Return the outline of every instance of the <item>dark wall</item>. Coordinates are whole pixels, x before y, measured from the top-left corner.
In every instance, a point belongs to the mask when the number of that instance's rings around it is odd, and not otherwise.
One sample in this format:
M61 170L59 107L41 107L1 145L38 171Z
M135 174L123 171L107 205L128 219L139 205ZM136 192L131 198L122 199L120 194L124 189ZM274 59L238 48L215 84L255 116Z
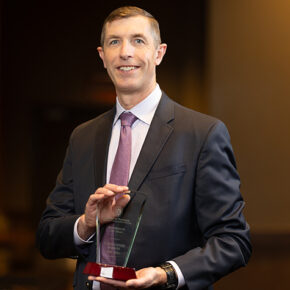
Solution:
M0 136L1 140L0 153L0 254L3 258L0 262L0 277L7 277L5 286L0 284L0 288L18 284L22 286L27 282L27 289L37 289L38 281L45 277L55 277L43 289L64 289L65 277L62 270L67 269L63 261L50 263L39 257L34 247L34 238L35 228L45 204L45 199L54 186L56 177L61 167L70 133L76 125L96 116L113 105L115 97L114 91L95 49L98 45L102 22L110 11L122 5L137 5L151 12L160 22L162 40L168 44L167 55L158 70L158 81L163 89L174 99L182 103L191 102L192 92L197 97L202 93L204 41L204 1L189 1L178 5L173 1L41 1L3 0L1 11L1 77L0 120ZM188 69L190 65L194 71L195 83L200 85L191 88L192 79ZM184 79L187 79L188 86L184 86Z
M168 51L163 63L158 69L158 80L163 88L174 98L182 102L182 96L179 94L184 67L189 60L195 63L198 81L202 81L203 67L204 10L203 1L193 1L193 8L186 3L182 6L177 6L175 2L159 1L29 1L3 1L3 40L2 45L3 93L2 102L3 126L2 133L4 137L3 148L5 175L4 191L10 193L4 200L7 209L26 212L35 201L42 202L38 197L42 183L41 196L46 195L51 188L57 172L60 168L69 133L75 125L96 115L110 107L114 101L114 91L96 52L103 20L111 10L125 4L136 5L146 9L159 19L163 41L168 43ZM55 158L44 159L55 151ZM16 202L12 196L17 193L19 198ZM172 80L177 84L172 87ZM36 190L35 183L40 183ZM48 127L56 127L49 131ZM15 174L18 179L15 183Z
M253 255L247 267L221 280L216 289L226 290L231 289L289 289L290 249L290 214L289 207L290 201L289 188L290 156L289 152L290 144L290 136L289 132L290 120L289 110L290 106L290 87L289 83L290 75L290 60L289 56L290 46L289 32L290 22L289 14L290 8L290 2L286 0L275 1L269 0L223 0L219 1L211 0L209 4L208 19L209 23L207 36L209 44L207 58L209 112L221 119L227 124L230 131L242 183L241 190L246 203L245 212L247 219L250 224L253 244L254 248Z

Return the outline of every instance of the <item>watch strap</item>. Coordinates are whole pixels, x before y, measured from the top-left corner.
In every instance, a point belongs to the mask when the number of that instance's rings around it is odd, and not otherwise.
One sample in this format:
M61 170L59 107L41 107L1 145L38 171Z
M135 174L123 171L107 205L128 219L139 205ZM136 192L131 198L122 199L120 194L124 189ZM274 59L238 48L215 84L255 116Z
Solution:
M163 285L162 284L162 289L177 289L178 283L178 279L175 271L173 265L168 262L162 263L159 267L163 269L166 273L167 277L167 283Z

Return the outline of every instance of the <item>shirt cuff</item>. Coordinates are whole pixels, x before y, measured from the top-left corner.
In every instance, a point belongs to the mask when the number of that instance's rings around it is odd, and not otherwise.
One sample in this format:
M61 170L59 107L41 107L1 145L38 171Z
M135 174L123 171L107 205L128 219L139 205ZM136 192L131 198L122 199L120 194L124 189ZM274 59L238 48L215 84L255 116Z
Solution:
M172 265L176 273L178 280L178 284L177 289L178 289L183 286L185 285L185 280L183 275L178 265L173 261L166 261Z
M87 240L83 240L78 234L77 230L77 226L80 218L80 216L76 221L74 225L74 242L76 246L80 246L86 244L92 243L94 241L91 241L95 234L91 235Z

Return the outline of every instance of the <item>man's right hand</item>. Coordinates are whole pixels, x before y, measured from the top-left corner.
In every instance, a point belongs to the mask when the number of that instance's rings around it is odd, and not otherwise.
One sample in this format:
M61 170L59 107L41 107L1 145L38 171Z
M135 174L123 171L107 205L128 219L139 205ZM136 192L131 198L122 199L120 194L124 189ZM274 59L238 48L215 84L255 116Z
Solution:
M87 240L96 230L96 215L98 212L98 216L100 224L104 224L110 222L115 218L120 215L123 209L128 203L130 199L128 186L120 186L112 184L106 184L105 186L97 189L94 194L90 195L86 205L85 212L80 218L78 224L77 230L79 235L83 240Z

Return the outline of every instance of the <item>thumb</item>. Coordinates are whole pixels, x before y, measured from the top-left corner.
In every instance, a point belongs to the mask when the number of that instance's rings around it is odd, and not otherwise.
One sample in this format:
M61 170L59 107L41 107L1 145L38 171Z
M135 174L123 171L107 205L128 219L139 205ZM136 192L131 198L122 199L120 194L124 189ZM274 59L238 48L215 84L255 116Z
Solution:
M123 208L127 205L131 198L128 194L124 194L126 195L123 195L119 198L116 200L116 204L114 206L114 211L117 217L119 217L121 215Z

